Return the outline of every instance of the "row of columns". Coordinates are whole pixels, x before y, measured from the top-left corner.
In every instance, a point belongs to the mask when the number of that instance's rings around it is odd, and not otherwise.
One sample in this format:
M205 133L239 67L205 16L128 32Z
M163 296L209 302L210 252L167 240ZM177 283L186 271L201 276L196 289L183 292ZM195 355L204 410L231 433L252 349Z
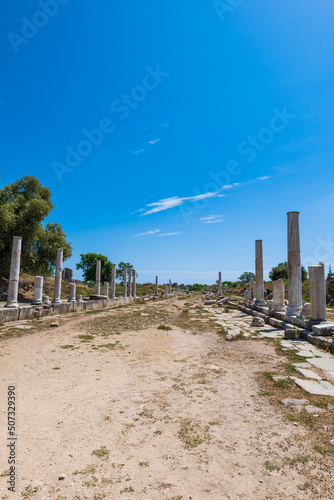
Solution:
M130 269L124 268L123 273L123 297L130 296L136 297L136 271L132 269ZM113 297L110 298L115 298L115 286L116 270L112 274L112 279Z
M15 308L19 306L18 302L19 280L22 245L22 237L14 236L13 241L8 292L6 307ZM52 303L56 304L61 303L62 269L63 265L63 249L57 249L54 292ZM42 305L43 295L43 277L36 275L35 280L34 297L32 303L34 305ZM129 269L129 281L128 296L136 297L136 270ZM101 287L101 260L97 260L96 265L95 295L100 295ZM111 289L110 296L111 300L115 298L116 282L116 264L112 264ZM70 292L69 301L72 302L76 301L76 283L70 283ZM126 282L127 270L125 267L124 271L123 296L126 296ZM104 296L109 296L109 284L104 282ZM131 275L133 276L132 281L132 289L131 286ZM82 300L80 295L78 300Z
M300 245L299 212L294 211L287 214L287 243L288 265L288 306L285 305L285 297L284 284L282 279L273 281L273 309L278 312L285 312L288 317L295 317L301 314L303 308L302 293L302 279L301 268ZM325 274L325 267L323 263L319 263L308 267L309 275L309 282L311 302L311 318L315 321L326 321L326 297ZM255 298L255 305L265 307L264 294L263 267L263 255L262 240L255 240L255 261L256 281L250 280L249 290L247 296L248 301Z

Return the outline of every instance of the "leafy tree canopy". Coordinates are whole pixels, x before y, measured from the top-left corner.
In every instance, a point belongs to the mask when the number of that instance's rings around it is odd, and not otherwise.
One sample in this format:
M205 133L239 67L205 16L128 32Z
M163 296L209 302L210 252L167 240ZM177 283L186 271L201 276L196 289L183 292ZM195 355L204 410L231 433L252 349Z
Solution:
M84 281L89 282L95 282L96 274L96 264L97 260L101 260L101 282L109 282L111 279L112 268L112 264L106 256L100 254L92 253L85 254L80 254L80 262L76 264L76 269L81 269L83 273Z
M133 265L132 265L129 263L120 262L117 269L116 270L116 279L120 280L122 283L123 279L124 273L124 268L131 269L133 269ZM138 274L135 275L138 276Z
M255 274L252 272L245 272L241 274L241 276L237 279L243 283L247 284L251 281L249 280L252 279L255 281Z
M61 247L64 251L64 260L72 256L72 247L66 240L66 236L59 224L50 222L45 225L41 223L49 214L53 207L50 198L52 193L33 176L25 176L0 189L0 274L5 277L9 276L10 265L13 236L22 236L21 271L31 274L51 275L56 262L56 250Z
M288 264L285 260L285 262L280 263L276 266L272 268L269 274L269 278L274 281L275 280L282 278L283 279L288 279ZM302 280L303 282L307 280L307 272L304 266L302 266L301 269L302 276Z

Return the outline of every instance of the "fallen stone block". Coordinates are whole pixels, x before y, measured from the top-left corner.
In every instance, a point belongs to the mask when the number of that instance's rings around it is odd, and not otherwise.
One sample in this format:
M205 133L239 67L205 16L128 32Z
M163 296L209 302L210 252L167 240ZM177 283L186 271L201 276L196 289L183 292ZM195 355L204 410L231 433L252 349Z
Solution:
M205 300L205 305L211 305L216 304L216 300Z
M316 335L323 336L329 336L333 335L334 329L334 323L328 323L330 322L326 323L322 323L318 325L314 325L312 326L312 330Z
M284 338L287 339L299 339L301 336L300 330L296 329L297 328L292 328L286 327L285 330Z
M252 322L251 326L254 327L261 327L265 326L265 322L264 319L259 317L255 316Z
M235 339L240 333L240 329L238 328L234 328L232 329L228 329L228 331L226 335L226 341L231 341Z
M224 299L218 301L217 305L220 307L224 305L226 303L228 303L229 299L227 296L226 298L222 298Z

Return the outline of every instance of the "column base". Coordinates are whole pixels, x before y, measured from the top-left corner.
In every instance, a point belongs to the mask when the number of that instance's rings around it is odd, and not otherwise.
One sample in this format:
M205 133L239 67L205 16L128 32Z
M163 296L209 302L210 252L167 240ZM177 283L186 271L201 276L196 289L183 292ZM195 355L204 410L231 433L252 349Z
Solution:
M264 299L259 299L261 300L257 300L255 303L256 306L261 307L267 307L267 305Z
M36 300L38 301L34 301L30 304L32 305L41 306L43 305L42 300Z
M284 306L274 306L272 309L273 312L277 312L284 313L285 315L286 311L286 307Z
M56 299L52 301L52 304L60 304L63 302L59 299Z
M78 301L74 298L75 299L69 299L68 302L76 302Z
M288 306L286 312L286 316L290 317L294 317L299 316L302 311L303 307L301 306Z
M18 302L13 303L15 302L11 303L7 303L5 306L5 307L10 308L19 308L19 306Z

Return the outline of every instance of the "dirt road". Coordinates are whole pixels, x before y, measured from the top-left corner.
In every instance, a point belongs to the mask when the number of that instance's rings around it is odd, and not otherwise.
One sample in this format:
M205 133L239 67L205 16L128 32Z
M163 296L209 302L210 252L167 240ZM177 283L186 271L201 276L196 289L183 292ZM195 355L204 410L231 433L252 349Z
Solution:
M193 499L334 499L332 450L315 448L314 426L305 424L296 418L286 418L286 409L276 404L277 394L267 387L273 382L261 376L261 372L279 371L287 361L276 351L274 342L256 339L225 342L222 330L211 310L205 310L201 296L194 296L133 305L103 312L62 317L58 328L50 328L50 320L32 323L30 330L5 329L0 341L1 371L1 410L0 499L23 498L48 499ZM16 494L7 491L7 387L16 386L17 416L17 439ZM218 312L228 322L243 321L246 326L252 321L236 311L225 308ZM333 429L333 412L326 410L327 434ZM282 388L283 397L289 397L289 388Z

